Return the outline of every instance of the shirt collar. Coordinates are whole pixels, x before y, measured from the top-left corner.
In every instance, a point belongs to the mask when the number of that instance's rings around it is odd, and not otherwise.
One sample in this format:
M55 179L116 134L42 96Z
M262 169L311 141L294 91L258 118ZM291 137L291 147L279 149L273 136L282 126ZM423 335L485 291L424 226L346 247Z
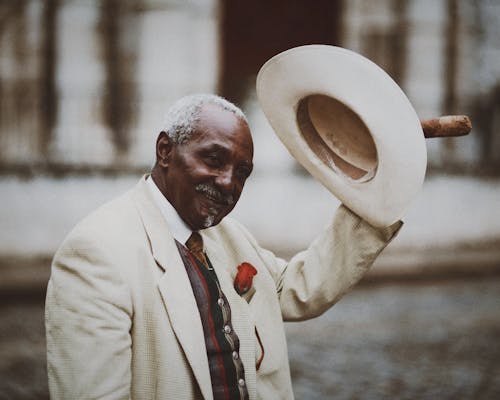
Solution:
M185 244L192 232L188 225L180 217L175 209L162 193L154 182L150 175L146 180L149 189L153 197L155 203L159 208L166 221L169 228L174 238L181 243Z

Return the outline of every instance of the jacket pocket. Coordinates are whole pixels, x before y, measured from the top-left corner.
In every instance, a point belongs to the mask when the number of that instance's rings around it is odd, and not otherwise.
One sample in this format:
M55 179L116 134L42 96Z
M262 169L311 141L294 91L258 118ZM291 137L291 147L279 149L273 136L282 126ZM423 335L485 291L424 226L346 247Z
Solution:
M258 375L265 375L270 374L287 364L286 342L281 314L277 300L267 297L257 290L250 303L250 310L254 325L255 361L256 370Z

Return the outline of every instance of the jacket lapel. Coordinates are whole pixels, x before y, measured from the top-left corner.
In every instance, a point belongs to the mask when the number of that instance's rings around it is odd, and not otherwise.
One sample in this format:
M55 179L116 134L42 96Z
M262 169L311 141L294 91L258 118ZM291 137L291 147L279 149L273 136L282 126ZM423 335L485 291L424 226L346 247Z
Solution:
M174 240L169 230L166 222L160 211L156 206L149 192L144 176L133 191L133 196L150 242L153 256L157 263L165 272L158 282L158 287L173 329L191 367L204 398L208 400L213 398L204 335L199 312L185 268Z

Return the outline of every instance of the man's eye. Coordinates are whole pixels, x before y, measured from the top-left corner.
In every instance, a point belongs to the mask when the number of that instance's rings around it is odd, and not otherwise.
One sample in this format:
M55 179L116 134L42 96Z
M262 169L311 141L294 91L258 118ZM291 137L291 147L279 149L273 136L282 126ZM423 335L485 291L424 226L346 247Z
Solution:
M221 165L221 161L217 154L210 154L206 156L205 157L205 162L210 166L217 167Z

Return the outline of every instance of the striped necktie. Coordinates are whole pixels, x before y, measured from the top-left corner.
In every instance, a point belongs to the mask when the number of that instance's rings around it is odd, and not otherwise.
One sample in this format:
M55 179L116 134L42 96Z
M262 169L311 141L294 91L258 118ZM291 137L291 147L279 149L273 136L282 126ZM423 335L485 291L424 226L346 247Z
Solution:
M190 250L191 254L195 256L207 269L211 269L209 266L203 250L203 240L201 236L198 232L193 232L189 238L186 242L186 247Z

